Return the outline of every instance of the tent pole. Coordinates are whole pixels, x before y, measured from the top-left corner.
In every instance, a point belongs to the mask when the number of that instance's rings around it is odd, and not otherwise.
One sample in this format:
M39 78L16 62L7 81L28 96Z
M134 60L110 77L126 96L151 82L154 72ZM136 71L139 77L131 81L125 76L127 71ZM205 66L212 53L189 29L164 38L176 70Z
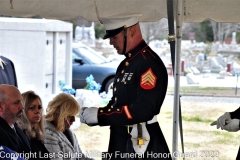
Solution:
M182 31L182 0L175 0L175 5L176 11L175 9L176 21L176 45L175 62L175 66L174 71L175 69L174 77L175 81L174 82L174 95L173 114L173 126L172 149L172 153L173 157L172 158L173 160L177 160L178 158L179 157L174 157L174 153L178 152L178 134L179 116L179 105L180 99L179 101L180 83L180 79L181 71L180 73L181 65L181 49Z

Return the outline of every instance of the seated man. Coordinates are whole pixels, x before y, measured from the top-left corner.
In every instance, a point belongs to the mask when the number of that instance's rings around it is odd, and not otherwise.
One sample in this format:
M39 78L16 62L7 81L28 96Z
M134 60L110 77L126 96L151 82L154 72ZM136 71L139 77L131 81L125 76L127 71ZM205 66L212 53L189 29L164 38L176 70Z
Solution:
M19 153L23 153L30 152L31 150L30 144L28 139L24 133L22 131L17 125L16 123L17 119L21 117L23 108L24 108L22 102L22 97L20 91L15 87L11 85L2 84L1 86L0 84L0 138L0 146L5 146Z

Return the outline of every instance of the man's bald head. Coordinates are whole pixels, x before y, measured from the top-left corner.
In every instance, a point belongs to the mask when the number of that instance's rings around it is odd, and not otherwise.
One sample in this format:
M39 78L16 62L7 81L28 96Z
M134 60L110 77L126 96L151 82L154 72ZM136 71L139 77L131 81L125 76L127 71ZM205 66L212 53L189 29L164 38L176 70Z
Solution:
M10 125L14 124L19 117L21 116L23 108L24 108L21 101L22 101L22 97L20 91L14 86L5 84L1 84L3 85L0 85L0 117L1 117Z
M7 101L5 100L9 99L9 97L15 94L21 94L19 90L14 86L13 85L1 84L0 87L0 101Z

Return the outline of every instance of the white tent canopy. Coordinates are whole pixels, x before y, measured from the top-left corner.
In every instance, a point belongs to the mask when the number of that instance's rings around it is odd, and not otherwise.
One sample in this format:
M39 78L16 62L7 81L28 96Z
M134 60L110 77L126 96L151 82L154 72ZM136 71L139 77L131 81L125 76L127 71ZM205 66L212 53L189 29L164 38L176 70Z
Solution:
M160 20L162 18L167 18L166 0L0 0L0 15L30 17L37 15L49 19L70 20L80 16L90 21L98 21L97 19L95 5L96 4L100 16L104 16L123 13L141 13L142 15L140 21L145 22L152 22ZM240 22L240 9L239 11L240 1L238 0L182 0L182 18L183 22L200 22L208 18L213 20L217 22Z

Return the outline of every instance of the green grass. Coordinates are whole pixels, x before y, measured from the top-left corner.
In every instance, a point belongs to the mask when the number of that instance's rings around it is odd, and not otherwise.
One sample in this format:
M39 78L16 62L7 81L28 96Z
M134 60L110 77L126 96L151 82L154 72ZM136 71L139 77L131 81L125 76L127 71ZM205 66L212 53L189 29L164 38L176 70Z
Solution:
M190 148L198 148L202 145L199 143L193 143L185 142L184 144L185 148L186 146Z
M212 131L213 134L218 135L225 138L233 138L234 137L233 134L230 133L225 131L219 130L221 131Z
M222 138L222 137L211 141L205 144L213 144L211 143L215 144L219 144L220 146L220 144L231 145L236 145L237 147L238 144L235 140L235 139L229 137L227 138Z
M213 140L206 142L205 140L205 145L216 144L223 145L221 144L238 145L238 141L236 141L236 135L229 132L224 131L220 130L214 131L208 131L192 129L185 129L184 132L185 135L189 133L194 133L196 137L199 137L204 135L208 135ZM188 142L188 145L193 145L190 147L200 147L200 143ZM199 146L197 145L198 143L199 145Z
M203 119L197 116L193 117L188 117L182 116L182 120L184 121L193 122L199 122L210 123L214 121L214 120L207 119Z

